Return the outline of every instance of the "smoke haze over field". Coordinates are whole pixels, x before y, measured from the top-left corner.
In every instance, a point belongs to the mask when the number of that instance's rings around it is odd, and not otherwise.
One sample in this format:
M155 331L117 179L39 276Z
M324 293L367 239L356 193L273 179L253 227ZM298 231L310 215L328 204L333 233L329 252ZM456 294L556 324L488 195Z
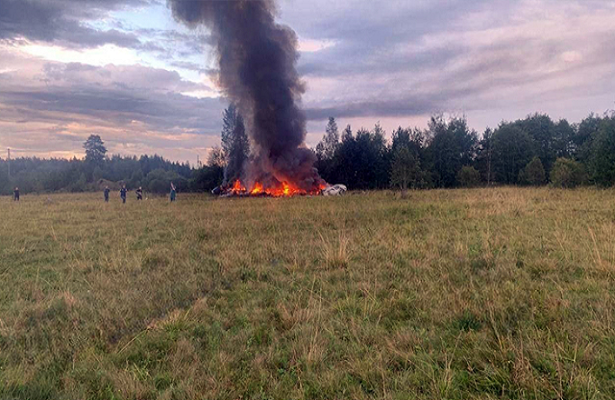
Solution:
M320 184L320 178L313 167L315 160L313 153L304 146L306 131L306 117L298 105L305 90L296 70L298 38L293 30L275 22L275 3L270 0L204 1L168 0L176 18L192 26L203 24L210 28L217 55L219 67L218 82L222 91L237 106L247 122L248 133L254 147L254 159L248 168L248 179L274 185L278 182L288 181L299 185L302 189L309 190Z

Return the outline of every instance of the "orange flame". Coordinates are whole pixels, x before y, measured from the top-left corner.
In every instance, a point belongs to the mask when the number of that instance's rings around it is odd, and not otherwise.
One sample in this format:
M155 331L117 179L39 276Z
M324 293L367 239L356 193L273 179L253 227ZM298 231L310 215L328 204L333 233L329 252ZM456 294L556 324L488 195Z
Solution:
M237 194L241 194L246 192L246 188L244 187L240 181L241 180L236 180L230 190L230 192L237 195Z
M258 195L264 193L264 190L263 185L257 182L254 186L252 190L251 189L250 194L254 195Z
M236 180L228 192L234 195L244 195L248 194L252 196L265 195L273 197L291 197L297 195L317 195L327 187L323 184L319 185L318 189L314 189L313 191L307 191L299 188L293 184L286 182L282 182L281 186L268 188L265 188L263 184L259 182L254 183L251 189L247 190L240 180Z

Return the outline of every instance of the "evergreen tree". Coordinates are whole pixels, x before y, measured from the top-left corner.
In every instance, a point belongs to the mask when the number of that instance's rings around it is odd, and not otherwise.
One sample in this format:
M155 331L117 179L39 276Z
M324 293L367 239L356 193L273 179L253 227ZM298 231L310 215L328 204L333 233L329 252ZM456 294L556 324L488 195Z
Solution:
M411 142L409 129L404 129L400 126L392 133L391 152L393 154L393 158L395 158L399 150L403 148L409 149L411 146Z
M230 153L233 145L234 140L233 138L238 115L236 106L234 104L230 104L223 112L223 125L221 133L221 142L224 153L227 157Z
M354 138L349 127L345 131L342 142L337 152L336 157L335 168L333 175L337 181L342 182L348 186L355 189L370 189L383 188L388 186L390 178L387 161L387 150L386 141L384 137L384 132L378 124L372 132L362 128L357 133Z
M232 103L224 112L223 117L223 128L221 134L222 148L224 152L226 160L226 164L224 172L224 183L230 183L241 178L249 156L249 140L245 130L244 120Z
M326 175L322 175L325 180L329 182L334 182L343 183L350 187L356 187L354 166L354 162L356 149L356 142L350 125L347 125L342 134L341 142L336 151L334 159L331 163L331 169L329 172L326 168L322 170ZM317 166L320 173L320 162Z
M352 139L353 138L353 134L352 129L350 123L344 130L342 134L342 141L347 141Z
M321 176L326 180L332 178L332 172L334 168L334 159L340 144L339 134L337 124L334 118L330 116L326 129L326 133L316 147L317 162L316 166L319 171Z
M321 141L317 146L316 151L318 158L320 159L329 161L332 160L338 147L340 142L338 129L337 124L334 117L330 117L326 128L326 132Z
M90 135L87 140L83 144L86 154L85 160L89 163L96 165L101 165L105 158L107 151L106 146L105 148L104 143L99 135Z

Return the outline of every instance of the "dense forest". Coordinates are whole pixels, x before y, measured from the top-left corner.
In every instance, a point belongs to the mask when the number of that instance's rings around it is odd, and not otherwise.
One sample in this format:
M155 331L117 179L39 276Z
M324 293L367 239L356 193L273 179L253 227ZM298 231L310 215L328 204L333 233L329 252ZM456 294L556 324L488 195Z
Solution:
M604 187L615 186L615 113L609 112L601 116L593 114L573 125L566 120L553 121L548 115L535 114L513 122L502 122L495 130L487 129L480 135L469 127L464 117L445 118L441 115L432 116L426 129L400 127L391 133L390 141L379 123L371 130L361 128L354 133L350 125L340 132L334 118L330 118L323 139L316 147L317 167L324 179L331 183L344 183L351 189L376 189L393 188L406 189L468 187L495 185L550 185L569 188L592 184ZM100 190L107 185L114 189L125 183L129 189L140 187L151 193L165 193L172 181L180 191L208 191L233 177L240 176L242 167L249 160L249 144L241 117L231 105L224 113L221 147L211 151L206 165L196 169L187 164L171 162L157 155L136 157L108 156L102 139L94 134L84 143L85 159L48 159L32 158L0 159L0 194L10 194L16 185L23 193L68 191L73 192Z
M316 148L319 172L329 182L347 184L351 189L408 188L437 188L470 187L486 185L552 185L558 187L573 187L590 184L606 187L615 185L615 113L610 112L600 116L592 114L576 125L564 120L554 121L547 115L535 114L513 122L502 122L496 130L487 129L481 135L469 128L464 117L446 119L440 115L432 117L426 129L397 128L388 142L382 128L377 124L372 131L361 128L355 133L349 125L340 134L335 120L330 118L325 135Z

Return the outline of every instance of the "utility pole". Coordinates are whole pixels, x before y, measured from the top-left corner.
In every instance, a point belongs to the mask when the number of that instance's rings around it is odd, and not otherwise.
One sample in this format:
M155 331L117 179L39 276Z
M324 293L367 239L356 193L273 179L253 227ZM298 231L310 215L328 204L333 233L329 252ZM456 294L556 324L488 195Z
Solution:
M11 151L9 147L8 149L8 156L7 160L8 170L8 179L10 182L11 178L11 171L10 167L11 157Z

